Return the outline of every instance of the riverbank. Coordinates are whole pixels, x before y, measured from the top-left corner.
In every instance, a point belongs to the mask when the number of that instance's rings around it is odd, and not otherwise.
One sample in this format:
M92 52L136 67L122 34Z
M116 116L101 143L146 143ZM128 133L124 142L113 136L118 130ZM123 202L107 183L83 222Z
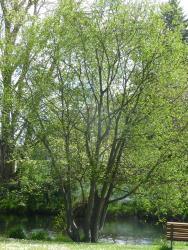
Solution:
M89 244L83 243L79 244L73 243L62 243L46 242L38 241L18 240L1 238L0 241L0 250L52 250L158 250L163 249L158 245L129 245L123 244L125 245L111 244L104 244L100 243L96 244ZM188 244L184 243L175 243L175 245L174 250L179 249L183 250L187 250L188 248Z
M161 226L153 223L148 223L141 220L135 217L128 218L119 220L120 219L107 220L100 235L100 241L104 243L132 244L151 244L159 242L162 237L163 239L165 232ZM39 240L54 239L59 239L60 237L61 242L65 242L65 239L62 239L62 230L56 228L57 222L53 216L26 216L4 215L0 215L0 235L12 238Z

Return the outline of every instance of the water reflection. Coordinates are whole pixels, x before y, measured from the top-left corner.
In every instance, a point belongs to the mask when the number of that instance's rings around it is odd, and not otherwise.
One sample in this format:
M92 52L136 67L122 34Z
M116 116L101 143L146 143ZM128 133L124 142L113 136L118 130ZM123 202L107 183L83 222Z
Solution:
M103 242L121 243L140 244L150 244L155 241L160 239L163 235L163 231L161 226L159 226L149 223L144 223L136 218L132 217L124 220L113 220L106 222L101 235L100 241ZM53 225L53 221L54 221L52 216L26 216L4 215L0 215L0 235L5 234L12 228L19 225L26 229L29 232L38 229L43 229L49 232L53 233L54 229Z
M130 218L128 218L124 220L116 220L107 222L104 227L102 232L100 241L119 243L144 244L149 244L153 243L153 242L161 239L164 233L162 228L161 226L149 223L146 223L134 217Z
M12 228L17 226L21 226L27 230L27 231L31 231L35 229L42 229L47 230L49 231L53 229L53 217L51 216L45 216L37 215L25 216L7 215L1 215L0 218L0 234L5 234Z

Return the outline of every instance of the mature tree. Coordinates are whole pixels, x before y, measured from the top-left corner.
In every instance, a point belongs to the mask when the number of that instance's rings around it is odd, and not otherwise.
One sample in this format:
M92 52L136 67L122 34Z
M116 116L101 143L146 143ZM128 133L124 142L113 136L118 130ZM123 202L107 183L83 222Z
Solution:
M25 79L29 69L31 61L34 60L34 55L32 51L33 50L35 35L35 26L36 18L42 5L43 5L44 1L18 0L2 0L0 3L0 16L1 20L0 29L0 57L1 61L0 68L0 79L1 83L0 88L1 89L0 94L1 99L0 106L0 179L5 181L10 179L14 174L15 163L14 162L14 156L16 145L23 141L23 136L27 129L26 123L23 119L23 114L24 104L21 98L26 95L26 83Z
M34 111L28 120L34 135L45 146L51 165L53 173L59 183L64 200L67 228L67 232L73 240L80 241L80 227L75 218L74 209L75 203L83 203L84 215L83 229L85 241L97 242L98 234L104 223L108 206L111 203L123 199L137 191L140 186L149 181L151 177L163 169L171 154L170 145L174 145L176 139L185 130L180 128L174 129L174 118L172 114L176 113L176 107L182 107L179 103L185 90L185 81L186 77L184 64L185 48L178 33L169 31L163 23L159 14L154 6L139 4L126 4L122 1L100 1L91 6L90 11L85 11L82 4L70 1L60 4L55 15L47 19L42 32L41 39L47 40L47 44L32 67L32 74L28 80L30 84L30 99L28 99L28 109ZM183 117L183 112L180 108L179 115ZM186 127L183 121L180 127ZM83 195L78 196L78 190Z

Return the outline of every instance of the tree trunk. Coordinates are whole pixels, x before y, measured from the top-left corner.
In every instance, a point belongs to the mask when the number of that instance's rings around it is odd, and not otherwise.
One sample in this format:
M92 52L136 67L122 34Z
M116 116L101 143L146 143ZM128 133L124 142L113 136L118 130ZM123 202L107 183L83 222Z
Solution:
M73 221L75 220L71 220L70 225L67 225L67 232L70 238L75 242L79 242L81 241L80 237L79 228L77 227L75 222Z
M71 239L75 242L80 242L80 234L79 229L76 224L74 218L72 206L71 197L69 197L70 193L70 190L68 190L64 187L63 186L62 190L64 201L65 210L66 218L67 230L66 228L67 233Z
M95 197L95 192L96 186L94 181L91 181L91 185L90 192L88 200L88 202L85 214L84 227L84 242L91 242L91 221L94 207Z
M103 227L106 220L108 206L108 202L107 204L106 200L101 214L100 223L100 225L99 229L101 230Z
M101 228L100 223L101 225L101 220L104 208L105 203L105 199L98 196L98 194L96 191L95 196L95 202L92 216L91 233L91 242L97 242L99 237L99 233Z
M10 146L6 143L2 141L0 141L0 176L2 181L5 182L10 180L14 175L14 162L15 161L11 160L12 156L12 150Z

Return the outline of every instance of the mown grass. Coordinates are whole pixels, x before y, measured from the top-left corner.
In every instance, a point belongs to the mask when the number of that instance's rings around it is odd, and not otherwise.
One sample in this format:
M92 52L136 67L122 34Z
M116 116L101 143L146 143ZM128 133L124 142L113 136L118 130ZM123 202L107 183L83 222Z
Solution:
M61 243L53 242L33 241L25 240L5 239L0 239L0 250L160 250L160 245L130 245L122 244L124 245L114 244L105 244L101 243L95 244L88 244L80 243L82 244L70 243ZM184 250L188 250L188 244L184 243L176 243L174 246L174 250L179 249Z

